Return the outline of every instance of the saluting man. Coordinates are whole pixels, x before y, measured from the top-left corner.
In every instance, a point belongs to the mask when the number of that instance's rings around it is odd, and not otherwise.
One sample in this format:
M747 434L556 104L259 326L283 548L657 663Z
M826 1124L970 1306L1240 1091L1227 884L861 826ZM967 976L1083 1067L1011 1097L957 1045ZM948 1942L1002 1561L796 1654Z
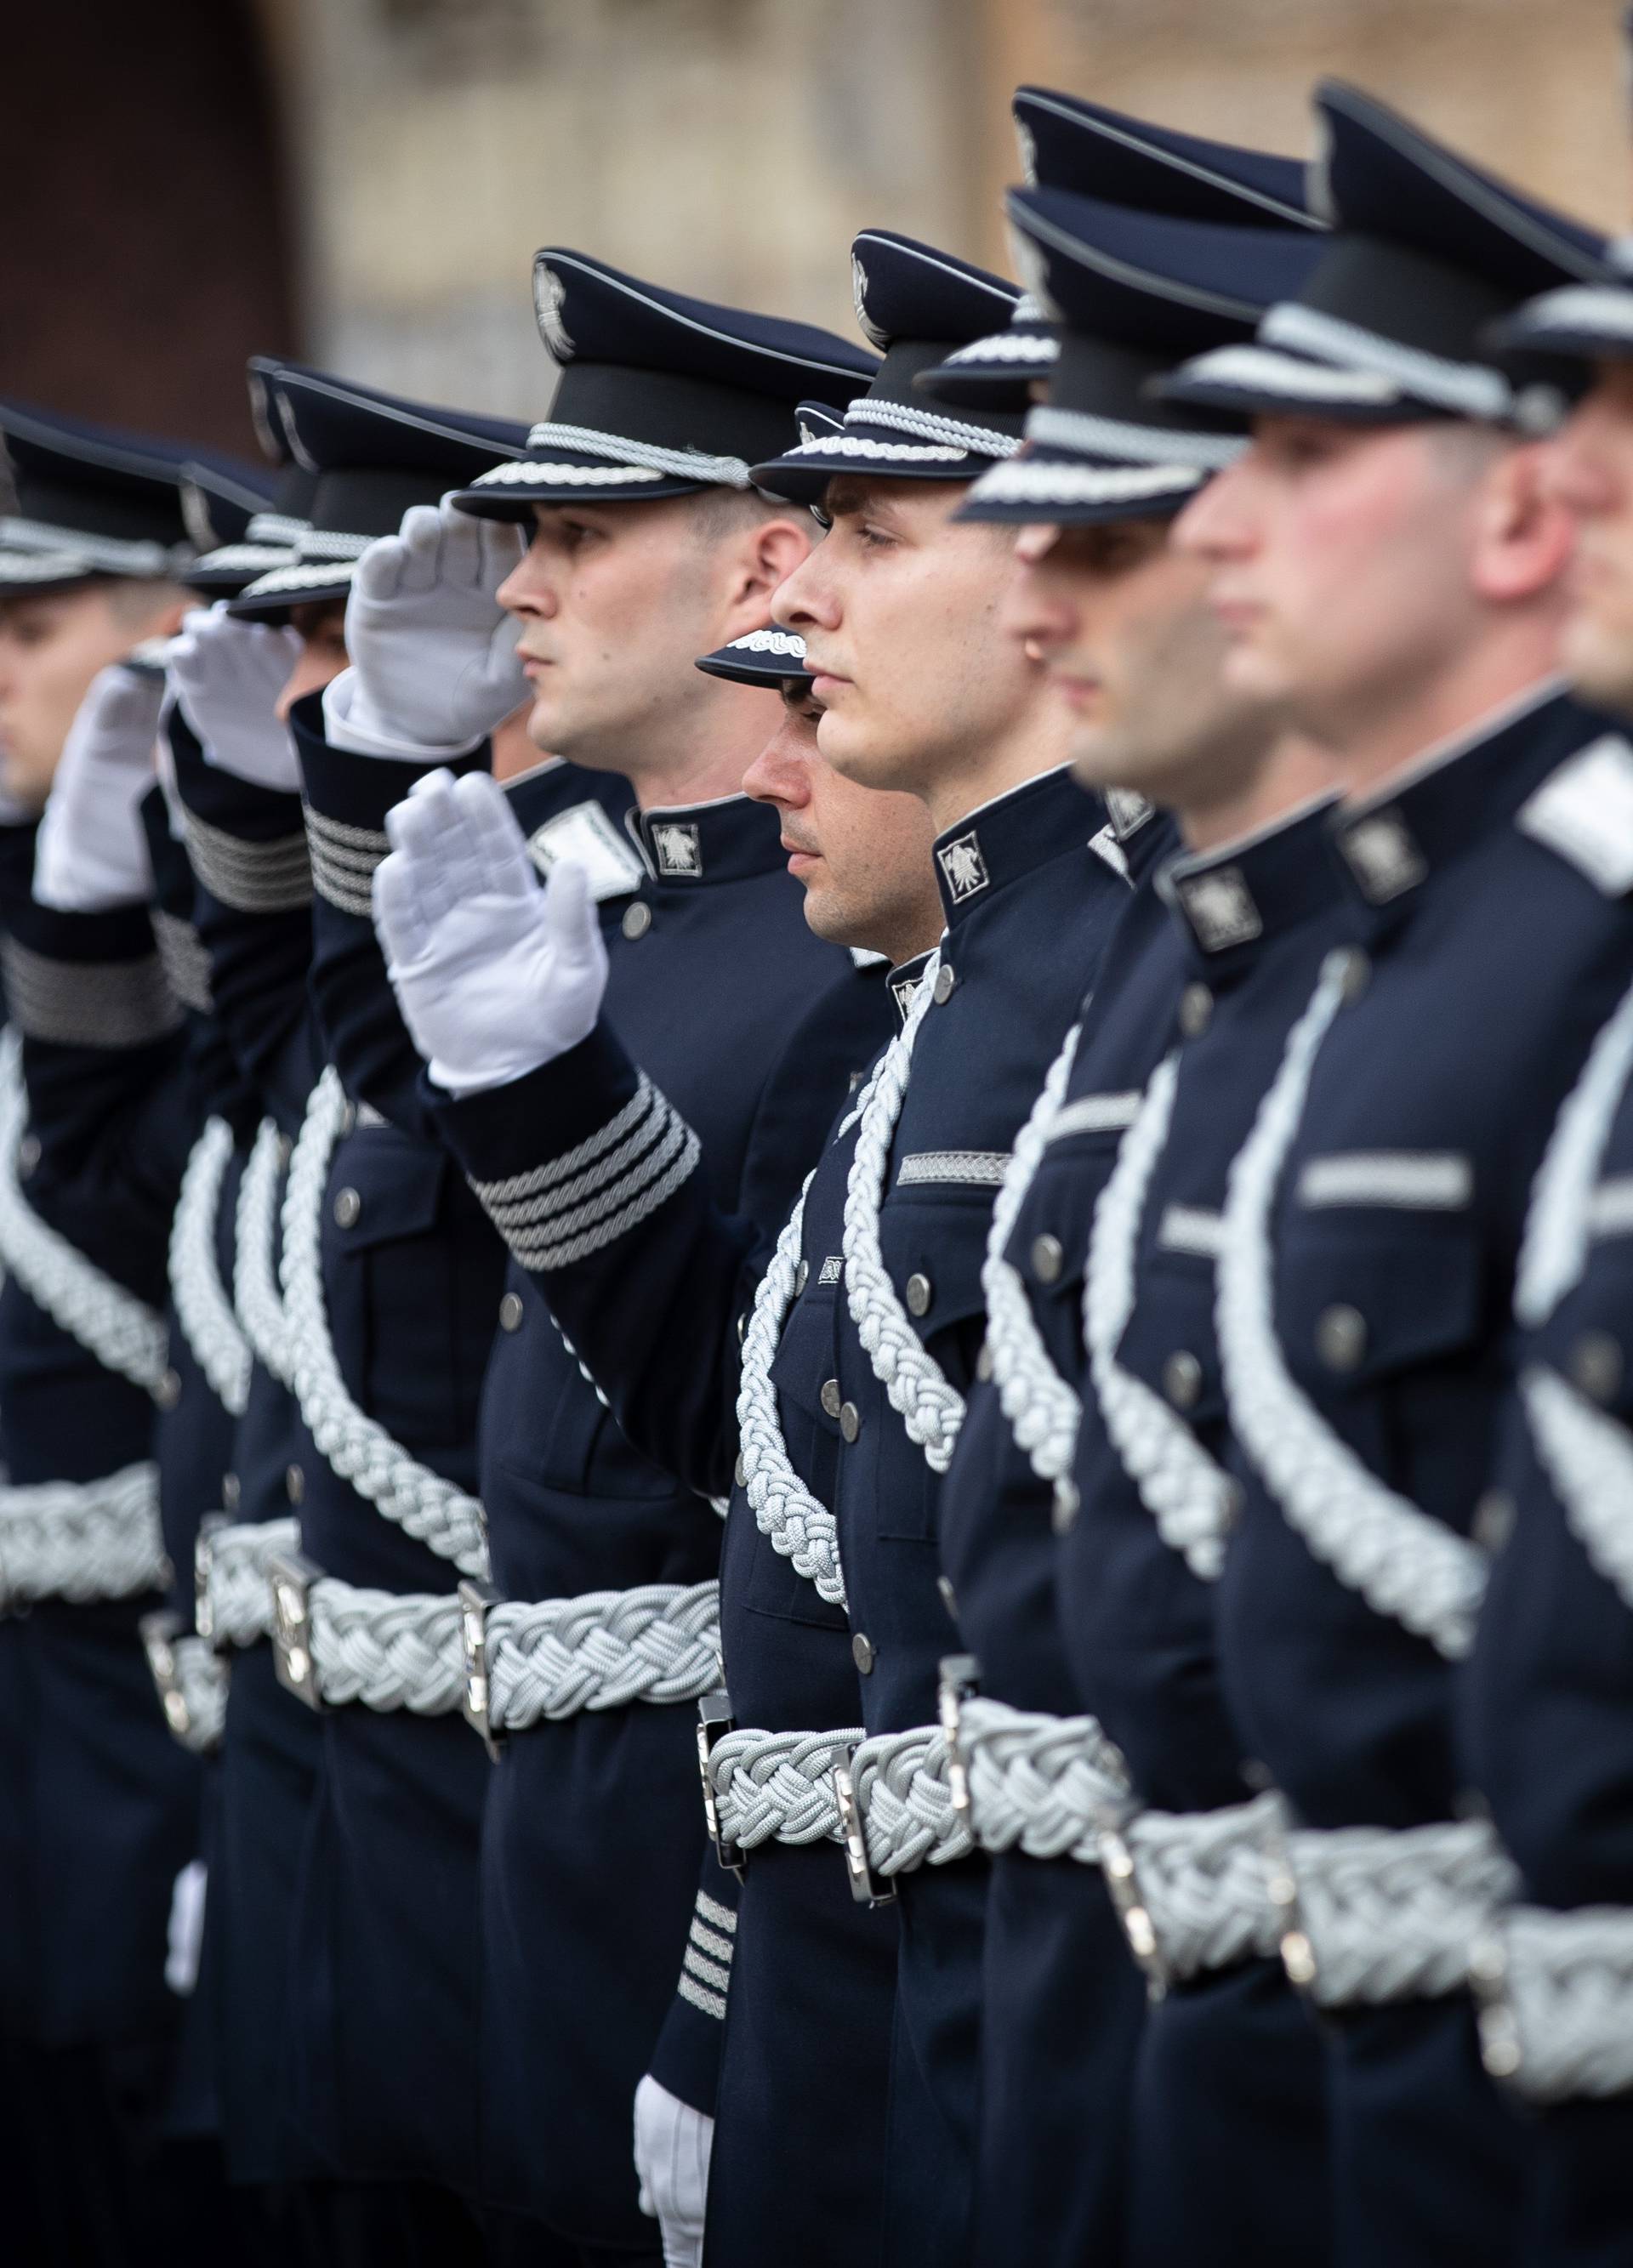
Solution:
M562 369L557 396L520 462L499 466L454 499L462 510L525 527L527 556L476 603L428 543L395 595L358 612L353 669L324 702L328 774L342 761L381 820L404 775L464 755L529 685L536 744L630 784L637 806L622 830L580 821L541 845L557 879L544 901L525 856L494 896L475 849L485 839L518 850L514 823L484 778L429 781L390 822L444 843L464 936L440 964L425 935L451 908L435 873L388 947L446 1140L459 1105L459 1154L515 1256L483 1410L482 1491L500 1602L470 1608L485 1659L484 1727L503 1747L489 1798L484 1867L483 2129L486 2173L495 2201L543 2220L570 2257L655 2257L629 2155L632 2102L667 2014L695 1914L701 1838L691 1703L717 1678L719 1513L637 1452L609 1418L582 1351L563 1342L527 1267L605 1251L702 1160L720 1201L776 1225L872 1039L874 997L846 955L805 930L772 812L741 793L776 714L765 691L697 674L695 655L765 626L772 590L810 544L809 523L753 490L749 464L791 439L802 394L853 391L871 358L822 332L683 298L569 249L549 249L535 271L542 332ZM553 1054L604 966L610 1004L653 1076L612 1134L556 1172L552 1125L518 1112L509 1081ZM448 694L491 649L508 664L486 713L449 711ZM536 963L559 921L576 956L565 1011ZM713 2110L713 2058L665 2069L670 2095ZM689 1330L685 1312L627 1307L630 1336ZM765 1100L780 1060L798 1052L804 1080L775 1110ZM486 967L487 924L522 950L501 970ZM568 1111L595 1111L595 1087L571 1083ZM601 960L597 890L617 917ZM559 1144L570 1154L597 1131L591 1117Z
M174 1396L161 1314L170 1214L191 1128L183 1109L151 1116L132 1173L129 1118L105 1113L110 1088L162 1089L180 1048L181 1012L155 954L137 803L149 781L163 678L129 662L133 648L174 628L187 600L178 578L191 554L181 509L181 448L6 408L0 417L16 502L0 526L0 722L6 794L21 817L7 835L4 973L11 1035L0 1168L0 1381L8 1471L0 1627L5 1871L0 2003L8 2132L22 2135L19 2197L25 2251L116 2263L185 2228L189 2198L160 2145L182 2004L165 1976L174 1884L197 1851L198 1765L169 1740L137 1630L166 1581L154 1452L157 1410ZM34 866L34 826L61 779L63 791Z
M1212 600L1232 639L1228 681L1272 698L1334 752L1347 799L1333 826L1349 903L1350 938L1301 1011L1230 1178L1218 1260L1221 1371L1244 1498L1218 1587L1217 1628L1225 1692L1243 1744L1288 1805L1274 1868L1286 1911L1285 1958L1327 2021L1338 2257L1444 2263L1514 2257L1526 2137L1481 2069L1467 1978L1470 1948L1512 1876L1456 1756L1452 1706L1502 1522L1488 1488L1511 1369L1509 1313L1526 1203L1548 1123L1626 980L1633 944L1619 889L1591 853L1603 799L1600 722L1563 696L1555 671L1573 532L1527 433L1556 402L1510 380L1482 342L1486 325L1520 293L1595 265L1595 243L1352 88L1319 91L1334 239L1302 292L1267 312L1254 343L1201 357L1170 384L1171 395L1249 420L1251 446L1186 509L1177 538L1213 567Z

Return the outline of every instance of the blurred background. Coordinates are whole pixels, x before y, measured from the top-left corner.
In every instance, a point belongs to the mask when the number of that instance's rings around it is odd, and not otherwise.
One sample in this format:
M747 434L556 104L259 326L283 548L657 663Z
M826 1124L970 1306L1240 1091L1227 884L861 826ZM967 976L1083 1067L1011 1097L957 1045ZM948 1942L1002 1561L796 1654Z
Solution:
M1310 146L1305 91L1319 72L1354 77L1536 191L1609 226L1633 217L1618 0L75 0L10 11L3 41L9 99L0 154L0 394L250 451L242 363L251 350L291 353L399 392L529 417L546 409L551 375L531 316L530 254L543 242L577 244L679 288L851 328L848 238L859 225L883 223L1004 267L1000 191L1017 173L1007 96L1032 77L1184 127L1300 154Z

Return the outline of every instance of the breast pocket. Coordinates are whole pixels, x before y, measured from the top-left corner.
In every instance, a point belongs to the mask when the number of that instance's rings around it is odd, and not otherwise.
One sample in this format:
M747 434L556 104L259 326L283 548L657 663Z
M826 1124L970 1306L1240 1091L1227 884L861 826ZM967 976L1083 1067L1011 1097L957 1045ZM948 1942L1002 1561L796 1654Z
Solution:
M1328 1407L1372 1470L1411 1495L1430 1493L1430 1467L1442 1468L1445 1509L1467 1491L1462 1465L1480 1461L1481 1445L1470 1439L1470 1387L1479 1388L1501 1335L1489 1311L1485 1261L1475 1222L1466 1213L1403 1218L1357 1210L1292 1218L1277 1283L1276 1331L1288 1367L1318 1406Z
M488 1256L488 1268L461 1272L447 1197L454 1167L443 1153L393 1128L366 1128L336 1149L324 1198L323 1261L331 1336L343 1375L358 1403L395 1439L411 1446L452 1444L472 1429L482 1363L497 1316L501 1267L497 1241L476 1231L476 1252Z

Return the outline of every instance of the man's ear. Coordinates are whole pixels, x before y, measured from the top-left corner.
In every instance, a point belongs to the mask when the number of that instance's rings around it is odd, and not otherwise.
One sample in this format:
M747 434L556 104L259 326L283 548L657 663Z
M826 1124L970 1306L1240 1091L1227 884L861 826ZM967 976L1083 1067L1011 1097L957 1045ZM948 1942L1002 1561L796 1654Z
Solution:
M1495 460L1483 479L1477 512L1474 582L1479 595L1490 601L1511 603L1540 597L1558 583L1570 560L1576 540L1576 520L1555 494L1549 478L1546 445L1538 443L1511 448Z
M740 551L738 572L732 597L734 607L754 608L756 627L765 617L772 593L795 570L810 551L816 531L809 514L791 515L754 522Z

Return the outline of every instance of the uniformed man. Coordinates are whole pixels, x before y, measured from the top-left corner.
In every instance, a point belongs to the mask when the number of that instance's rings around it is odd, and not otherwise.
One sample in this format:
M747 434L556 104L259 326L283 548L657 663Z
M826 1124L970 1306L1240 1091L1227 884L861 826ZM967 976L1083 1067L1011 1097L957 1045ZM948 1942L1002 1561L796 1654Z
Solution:
M25 2253L123 2263L136 2248L219 2236L189 2191L185 2158L162 2146L181 2010L165 1966L174 1886L197 1850L198 1769L168 1738L143 1657L137 1624L160 1599L164 1573L154 1453L155 1404L171 1393L161 1316L170 1212L188 1134L184 1118L149 1118L133 1173L127 1121L107 1116L109 1088L161 1081L179 1043L179 1011L154 954L137 803L149 780L162 681L127 662L134 647L174 626L187 599L177 579L190 553L181 508L181 449L8 408L0 417L16 499L0 530L0 727L7 792L24 817L9 836L5 979L15 1051L9 1062L1 1187L0 1388L9 1474L0 1673L4 1683L4 1956L0 1970L8 2137L23 2136L17 2185ZM63 790L33 878L33 825L63 764Z
M1633 2259L1633 2221L1626 2181L1633 2091L1629 2051L1633 1843L1629 1843L1628 1518L1633 1501L1629 1347L1633 1343L1626 1197L1633 1168L1633 995L1625 995L1601 1030L1557 1122L1533 1193L1516 1286L1516 1318L1524 1329L1518 1403L1511 1409L1493 1483L1512 1532L1493 1570L1469 1675L1467 1719L1471 1768L1519 1874L1513 1903L1474 1957L1487 2066L1529 2107L1535 2122L1526 2260L1607 2267ZM1546 476L1578 525L1578 551L1563 659L1580 694L1627 718L1633 711L1633 394L1629 380L1633 299L1617 246L1604 276L1561 288L1523 307L1505 329L1512 349L1549 357L1583 399L1548 456ZM1589 842L1607 889L1633 886L1633 752L1619 731L1595 746L1601 795Z
M611 999L668 1098L629 1118L626 1142L600 1148L609 1178L574 1232L587 1256L658 1201L665 1175L705 1153L720 1197L772 1226L788 1204L866 1043L874 997L849 961L803 930L772 814L743 799L742 775L767 737L765 694L694 673L694 652L765 627L771 589L810 542L809 523L750 491L749 461L792 437L799 392L859 385L870 359L826 334L680 298L573 251L547 250L536 263L541 331L563 369L557 397L520 464L500 466L455 499L466 512L524 524L532 541L520 569L480 582L456 567L469 542L405 527L406 567L377 582L366 565L351 622L354 670L324 700L328 775L383 817L403 773L465 752L531 682L534 740L578 764L626 778L639 806L622 835L578 822L538 846L601 945L596 887L617 917L605 943ZM715 1679L717 1513L623 1440L518 1263L485 1391L481 1480L496 1580L511 1596L487 1615L473 1602L475 1645L486 1650L484 1728L505 1745L490 1793L484 1863L484 2150L495 2198L547 2223L566 2256L656 2257L629 2161L630 2109L669 2005L695 1909L700 1839L689 1702ZM432 1048L432 1093L482 1089L518 1068L541 998L525 963L516 983L430 980L462 1026ZM431 783L406 805L433 832L473 799L509 845L519 838L484 779ZM528 1256L551 1242L500 1187L485 1191L501 1231ZM780 1059L798 1056L804 1079L774 1113L762 1101ZM624 1327L638 1337L675 1319L631 1303ZM696 2068L673 2079L713 2109L711 2073ZM524 857L522 914L537 888Z
M1218 1588L1216 1624L1226 1697L1244 1745L1289 1806L1275 1873L1288 1910L1283 1955L1327 2019L1339 2258L1484 2263L1516 2253L1526 2136L1481 2070L1466 1979L1469 1946L1511 1876L1455 1758L1452 1710L1497 1531L1486 1489L1510 1373L1508 1313L1526 1201L1548 1123L1627 977L1633 932L1592 850L1600 810L1600 723L1562 696L1555 671L1573 532L1525 435L1554 401L1510 380L1482 342L1486 323L1520 292L1593 266L1596 245L1354 89L1326 85L1319 96L1335 239L1303 292L1267 313L1254 344L1201 357L1171 383L1171 396L1251 419L1252 446L1181 516L1177 539L1213 566L1212 599L1233 641L1227 681L1274 699L1333 750L1348 796L1333 833L1350 898L1351 938L1301 1011L1230 1178L1218 1263L1221 1371L1245 1498Z
M783 627L805 638L824 757L866 785L918 795L938 830L935 868L951 943L784 1231L747 1327L739 1418L723 1395L749 1233L714 1220L708 1189L685 1152L645 1204L627 1153L662 1139L670 1108L617 1012L558 885L531 916L499 885L501 844L460 858L499 860L484 895L437 880L445 814L414 800L394 820L402 858L381 871L380 909L405 1012L436 1066L460 1017L456 972L509 961L530 971L529 1079L445 1107L447 1124L580 1351L638 1438L666 1437L721 1487L734 1449L750 1517L728 1519L727 1666L738 1723L713 1758L727 1821L754 1841L737 1939L716 1928L698 1948L732 1968L707 2257L757 2259L812 2132L852 2132L849 2072L815 2051L788 2007L842 2007L848 2027L866 2025L869 1989L855 1936L836 1920L846 1753L865 1731L879 1735L858 1757L863 1789L912 1784L950 1624L935 1583L934 1497L962 1403L943 1363L967 1381L974 1359L987 1190L1127 889L1119 864L1086 849L1105 816L1061 774L1063 722L1046 714L1040 673L997 628L1008 541L950 523L971 477L1017 447L1019 418L1007 412L951 417L914 391L914 374L1009 316L1013 289L911 240L869 229L853 249L860 320L886 360L839 433L815 433L754 473L762 486L821 506L831 532L777 595ZM983 1872L964 1838L905 1833L878 1839L890 1790L874 1799L876 1874L852 1813L852 1893L867 1901L904 1889L897 2013L884 2119L846 2150L847 2177L824 2217L782 2228L778 2248L816 2261L848 2244L895 2260L959 2258L966 2249ZM831 1675L780 1679L757 1615L821 1624L848 1594L853 1688L838 1723L793 1713L808 1701L838 1699ZM628 1238L661 1204L662 1295L620 1307ZM558 1212L581 1203L617 1222L599 1268ZM909 1102L886 1212L891 1258L874 1254L883 1167L905 1094ZM671 1321L682 1301L709 1361L681 1370ZM883 1319L910 1433L868 1350ZM507 1007L506 1030L517 1072L525 1027ZM877 2088L882 2044L874 2036L861 2072ZM616 1126L626 1131L614 1166L595 1167ZM940 1840L945 1864L914 1871Z
M219 1927L233 1942L225 2025L242 2111L240 2150L321 2178L314 2242L345 2259L482 2257L474 2098L474 1854L487 1769L475 1745L403 1712L450 1707L404 1679L424 1593L447 1589L446 1550L473 1480L477 1399L499 1304L502 1248L438 1149L358 1115L324 1064L329 1048L308 993L317 920L311 875L344 895L346 848L316 829L309 863L287 711L344 666L345 595L358 555L410 505L475 475L525 430L382 395L332 376L283 366L269 394L315 480L295 554L214 615L192 617L171 663L185 718L200 738L178 758L222 1013L279 1120L298 1129L284 1211L281 1292L256 1330L264 1365L283 1374L296 1397L277 1472L281 1518L247 1519L241 1482L236 1521L206 1538L204 1562L218 1589L253 1550L292 1551L295 1504L300 1549L323 1578L308 1583L293 1562L275 1595L315 1618L295 1651L269 1616L232 1637L284 1641L239 1655L226 1752L240 1795ZM269 1266L271 1219L252 1204L245 1214L244 1270ZM252 2023L246 1997L270 1985L284 2024ZM275 1668L306 1704L333 1705L319 1727L273 1682ZM247 1956L257 1935L281 1955L270 1979ZM285 1804L241 1801L283 1772Z
M1056 189L1011 195L1018 257L1045 306L1066 321L1023 455L977 483L965 514L1020 526L1024 578L1010 622L1043 652L1072 723L1078 771L1126 812L1123 847L1135 887L1085 1006L1033 1109L1000 1197L986 1265L988 1379L976 1384L942 1506L942 1553L961 1631L979 1664L953 1674L983 1697L957 1712L975 1834L996 1851L987 1918L982 2257L1075 2259L1126 2243L1129 2258L1322 2257L1321 2131L1313 2034L1288 1994L1285 2020L1221 2051L1264 2090L1254 2109L1188 2104L1160 2066L1171 2008L1154 2009L1135 2062L1143 1995L1100 1883L1092 1795L1120 1806L1128 1781L1105 1733L1143 1768L1149 1756L1125 1736L1147 1727L1166 1677L1198 1695L1208 1666L1186 1572L1154 1533L1138 1575L1085 1641L1069 1600L1063 1649L1055 1620L1054 1533L1102 1562L1113 1473L1083 1473L1104 1440L1083 1341L1083 1256L1101 1190L1149 1075L1179 1037L1175 1015L1196 949L1181 912L1179 874L1256 875L1265 900L1260 933L1290 932L1334 895L1308 805L1327 769L1312 747L1282 733L1274 705L1221 686L1224 641L1205 603L1206 571L1168 544L1173 515L1240 446L1152 404L1142 389L1183 327L1240 338L1270 298L1297 286L1320 249L1313 237L1120 212ZM1096 1710L1108 1629L1147 1690L1112 1708L1109 1727L1080 1717L1074 1669ZM1288 2155L1298 2177L1266 2185L1240 2162L1250 2146ZM1205 1127L1234 1044L1226 1040L1201 1086ZM1193 856L1177 865L1171 823L1148 816L1150 799L1170 807ZM1209 1283L1205 1260L1179 1280L1194 1304ZM1206 1701L1175 1745L1188 1767ZM1136 1497L1135 1543L1151 1529ZM1234 1152L1222 1133L1220 1179Z

